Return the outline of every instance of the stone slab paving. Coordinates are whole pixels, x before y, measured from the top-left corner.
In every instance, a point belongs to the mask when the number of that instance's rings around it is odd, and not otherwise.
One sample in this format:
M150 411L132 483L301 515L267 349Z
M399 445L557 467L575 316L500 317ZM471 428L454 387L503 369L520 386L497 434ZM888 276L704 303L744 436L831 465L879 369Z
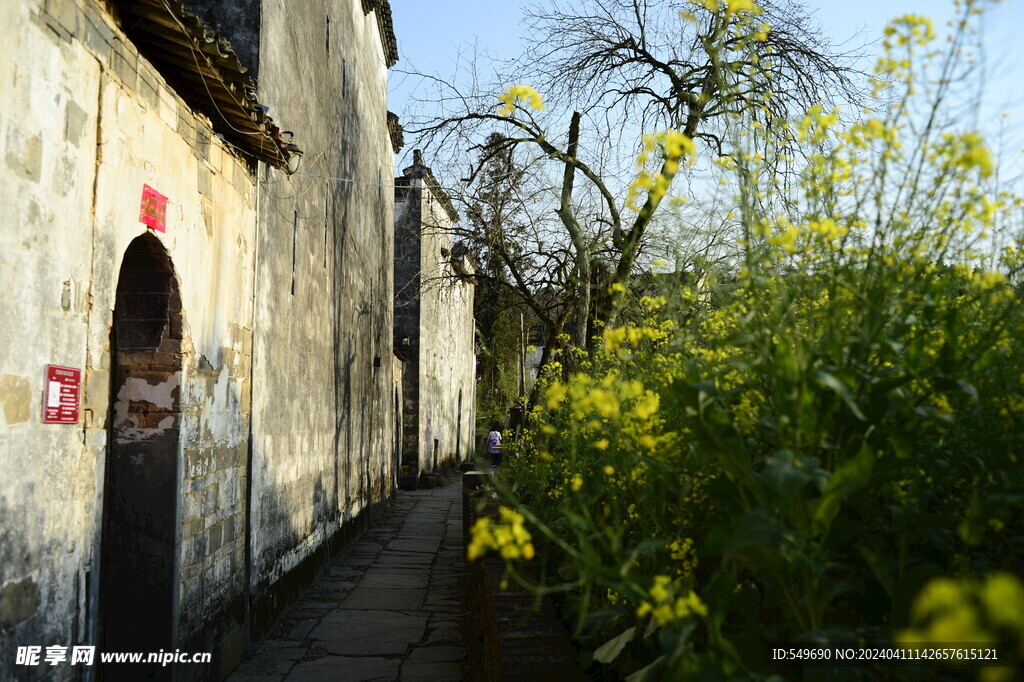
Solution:
M399 492L396 499L373 527L311 587L304 602L297 604L231 677L228 682L272 682L333 681L342 682L394 681L456 682L465 678L466 646L462 631L464 581L466 573L463 542L461 485L452 480L442 488Z

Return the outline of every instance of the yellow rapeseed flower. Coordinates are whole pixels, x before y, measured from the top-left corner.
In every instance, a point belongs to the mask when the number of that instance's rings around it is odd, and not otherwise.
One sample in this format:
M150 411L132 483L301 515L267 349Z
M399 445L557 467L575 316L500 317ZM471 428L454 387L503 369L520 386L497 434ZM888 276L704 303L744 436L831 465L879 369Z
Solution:
M639 618L651 613L659 626L665 626L676 620L680 620L695 615L706 616L708 612L706 607L695 592L691 591L684 595L675 596L675 587L670 576L656 575L652 585L648 592L650 599L642 601L636 612Z
M520 513L503 506L499 508L500 522L495 524L490 517L480 517L471 528L471 539L467 549L467 558L472 561L478 558L490 550L497 550L504 559L531 559L536 555L531 540L531 536L524 526L524 518Z
M728 0L726 10L726 16L732 16L743 12L752 14L756 14L760 12L760 8L751 0Z
M990 619L1001 626L1020 631L1024 634L1024 585L1013 575L1006 573L997 573L988 577L981 591L982 600L987 610Z
M567 388L562 382L555 381L547 388L546 392L548 409L556 409L561 402L566 398Z
M655 414L659 408L659 399L658 395L652 392L648 391L646 395L635 403L633 411L636 416L641 419L647 419Z
M519 103L525 103L535 110L539 110L543 108L543 101L541 95L533 88L527 85L520 84L511 87L503 94L498 96L499 101L503 102L503 106L499 108L497 113L502 116L511 116L511 115Z

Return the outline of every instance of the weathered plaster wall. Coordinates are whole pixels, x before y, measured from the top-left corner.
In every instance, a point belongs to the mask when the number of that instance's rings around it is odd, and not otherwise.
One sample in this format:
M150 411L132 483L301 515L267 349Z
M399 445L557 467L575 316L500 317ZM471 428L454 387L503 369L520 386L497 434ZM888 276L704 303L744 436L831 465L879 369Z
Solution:
M397 180L396 203L396 290L395 335L401 351L411 359L406 368L403 461L417 466L419 471L432 471L472 455L474 438L475 358L473 318L473 286L466 278L458 277L452 265L452 220L435 191L425 186L424 170L414 167L406 170L406 176Z
M180 532L177 645L212 650L226 634L240 643L244 587L245 467L249 425L249 357L251 353L253 269L256 225L255 186L247 168L165 87L156 102L147 102L111 79L101 88L101 159L97 169L95 208L96 231L95 262L115 267L94 267L93 320L90 326L90 347L98 350L92 357L104 357L120 257L130 240L141 231L138 222L138 197L145 182L169 197L167 233L159 236L174 264L182 297L184 363L179 391L180 414L181 470L179 505Z
M356 181L338 182L272 170L262 177L254 367L252 588L255 601L275 602L275 583L303 564L370 505L385 500L394 488L395 470L393 459L392 268L393 205L389 190L381 186L393 176L393 154L386 125L386 68L375 13L365 14L359 0L316 0L304 4L302 12L288 11L281 0L264 1L259 94L275 120L287 122L304 154L300 171ZM325 34L329 17L331 36L329 48Z
M141 58L105 14L87 2L51 0L0 4L0 98L0 204L7 214L0 235L0 282L7 293L0 301L0 381L3 385L0 452L6 474L0 480L0 677L6 678L16 645L93 643L111 387L110 331L121 258L130 241L147 230L138 220L144 182L168 196L167 233L157 236L173 262L184 313L179 335L184 358L179 387L165 387L179 402L180 455L177 481L177 643L202 647L232 636L230 624L241 616L244 563L245 456L248 427L256 193L250 172ZM76 427L40 423L43 366L49 362L83 368L83 420ZM75 668L62 666L42 673L67 679ZM142 398L160 388L126 387Z
M260 96L305 151L301 171L359 181L342 183L267 169L258 179L138 54L108 16L89 0L40 0L0 4L0 98L0 204L8 209L0 236L0 283L9 294L0 299L0 454L7 473L0 482L0 675L5 679L17 644L94 644L108 433L117 412L127 440L178 433L174 520L174 644L183 649L214 651L214 666L183 675L214 677L231 669L241 653L247 605L273 615L276 585L356 525L354 519L394 491L397 460L395 393L408 370L393 358L393 204L389 187L394 164L386 122L386 64L376 17L358 0L317 0L298 11L279 0L261 3ZM165 329L171 356L180 351L181 370L154 384L134 374L114 387L111 332L121 258L132 239L147 232L138 219L144 182L168 196L167 233L156 235L172 264L182 315ZM84 368L83 419L78 426L42 425L40 419L43 366L49 362ZM74 669L68 666L39 673L67 679ZM131 400L153 405L153 422ZM246 551L247 503L252 542Z
M422 192L421 302L420 309L419 433L421 470L435 470L472 454L475 422L475 365L473 311L474 285L464 278L457 276L452 264L452 221L433 191Z
M402 461L403 443L403 414L404 394L404 377L406 369L404 357L394 353L392 360L393 384L392 396L393 424L391 457L396 472L398 471Z
M82 368L86 363L93 239L91 212L101 68L85 50L63 47L57 36L38 20L38 3L1 3L0 12L0 98L0 204L3 208L3 228L0 232L0 283L6 293L0 304L0 382L3 386L3 415L0 421L0 457L5 471L0 486L0 678L12 679L16 643L83 642L87 624L74 616L85 600L90 562L94 555L95 479L102 466L103 441L80 427L40 424L43 366L49 362Z
M395 346L405 359L405 363L402 381L402 464L411 467L419 467L420 440L419 429L420 313L420 281L421 241L420 237L421 209L420 191L412 178L402 177L395 180L395 225L394 248L395 270L394 332Z

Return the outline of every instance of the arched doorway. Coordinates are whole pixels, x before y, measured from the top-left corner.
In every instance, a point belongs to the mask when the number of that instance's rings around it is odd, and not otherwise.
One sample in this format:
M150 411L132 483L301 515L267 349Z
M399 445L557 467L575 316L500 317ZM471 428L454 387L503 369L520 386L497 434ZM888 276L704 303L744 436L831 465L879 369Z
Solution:
M173 649L174 598L177 576L179 473L179 441L182 316L181 300L171 261L162 244L150 233L135 238L125 252L119 274L111 338L112 381L109 443L105 477L100 589L101 646L103 651L153 651ZM140 666L124 665L102 672L105 679L145 675Z

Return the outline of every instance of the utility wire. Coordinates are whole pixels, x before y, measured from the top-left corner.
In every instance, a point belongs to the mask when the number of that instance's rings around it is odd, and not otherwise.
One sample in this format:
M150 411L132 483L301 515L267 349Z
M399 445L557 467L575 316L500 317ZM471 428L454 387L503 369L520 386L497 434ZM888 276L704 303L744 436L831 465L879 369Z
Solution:
M296 171L291 175L302 175L329 181L335 182L356 184L373 187L390 188L409 188L409 185L384 184L371 182L361 181L356 179L325 176L301 171Z

